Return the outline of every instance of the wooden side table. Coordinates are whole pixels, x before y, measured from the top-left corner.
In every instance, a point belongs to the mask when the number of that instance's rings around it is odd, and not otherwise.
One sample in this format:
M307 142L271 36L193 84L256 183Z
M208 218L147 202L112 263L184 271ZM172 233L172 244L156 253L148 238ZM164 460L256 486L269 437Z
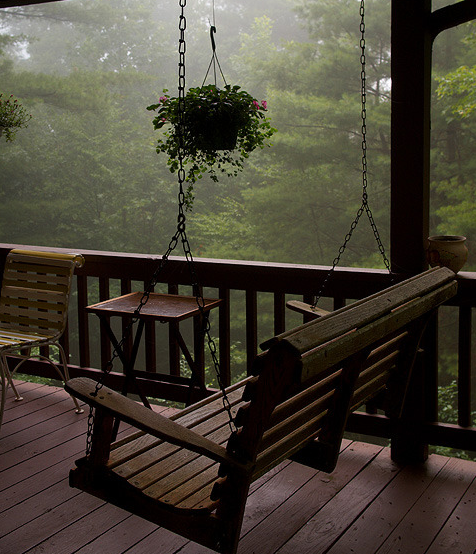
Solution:
M115 350L123 365L125 379L122 394L127 395L133 384L144 405L150 408L150 404L146 396L143 392L136 378L138 373L134 368L145 323L149 321L157 321L169 324L169 328L173 337L177 342L189 365L192 373L191 378L174 378L188 384L191 389L197 386L206 397L206 389L196 360L193 359L180 331L178 323L183 320L202 315L196 297L155 293L151 293L147 302L142 307L140 313L136 314L137 309L143 296L143 292L134 292L119 297L91 305L86 307L86 311L97 315ZM137 316L138 322L130 355L126 354L123 343L115 336L109 321L111 316L117 316L130 319ZM219 305L223 301L219 299L204 299L203 311L208 312ZM166 374L150 373L157 379L170 382L171 377ZM202 365L203 360L199 360Z

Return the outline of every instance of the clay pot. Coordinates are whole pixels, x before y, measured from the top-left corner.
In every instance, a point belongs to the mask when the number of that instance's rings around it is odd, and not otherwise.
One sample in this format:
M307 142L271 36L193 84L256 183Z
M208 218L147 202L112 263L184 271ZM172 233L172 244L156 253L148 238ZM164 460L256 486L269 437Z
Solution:
M456 273L464 266L468 256L468 250L465 244L466 237L462 236L448 235L450 236L432 236L428 238L429 243L427 251L427 259L430 266L433 267L438 266L443 267L447 267Z

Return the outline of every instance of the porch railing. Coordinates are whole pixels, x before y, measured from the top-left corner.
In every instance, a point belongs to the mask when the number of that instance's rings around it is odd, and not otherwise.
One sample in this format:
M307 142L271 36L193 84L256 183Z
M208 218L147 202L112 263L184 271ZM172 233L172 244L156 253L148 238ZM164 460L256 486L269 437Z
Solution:
M286 299L293 298L311 301L318 285L327 273L328 267L318 266L210 259L195 259L195 269L205 297L222 298L223 304L211 313L212 335L216 343L222 378L225 385L245 371L258 351L260 342L302 322L301 316L285 308ZM425 441L431 444L471 450L476 442L476 430L473 426L471 385L472 369L474 365L472 321L476 300L476 273L463 272L458 275L459 292L451 307L444 307L428 329L425 346L424 381L425 400L423 433ZM96 379L111 358L110 341L94 315L87 314L84 308L88 305L136 290L142 290L156 268L160 258L152 256L81 250L86 262L76 273L74 292L70 307L69 324L62 343L70 359L71 376L88 375ZM147 396L185 402L198 394L197 389L192 391L183 378L185 367L180 351L169 330L159 323L146 323L142 349L137 364L141 386L147 391ZM390 276L383 270L338 267L329 283L324 301L330 309L335 309L350 301L364 297L390 285ZM439 366L443 363L452 363L456 358L455 378L458 386L457 423L441 423L438 405ZM189 267L183 257L171 257L163 271L156 291L191 295ZM349 429L365 434L385 437L391 434L385 419L376 414L360 414L349 422ZM193 348L195 360L207 360L203 343L197 333L197 326L192 321L181 324L181 331ZM120 364L117 360L106 384L120 390L124 382ZM53 377L49 364L31 362L26 369L28 373ZM121 320L110 322L117 336L121 336L129 322ZM29 246L0 244L0 264L11 248ZM211 381L211 375L203 369L212 365L208 359L198 370L206 381ZM129 337L125 342L126 350L131 348L133 338ZM69 249L43 248L47 250L73 251Z

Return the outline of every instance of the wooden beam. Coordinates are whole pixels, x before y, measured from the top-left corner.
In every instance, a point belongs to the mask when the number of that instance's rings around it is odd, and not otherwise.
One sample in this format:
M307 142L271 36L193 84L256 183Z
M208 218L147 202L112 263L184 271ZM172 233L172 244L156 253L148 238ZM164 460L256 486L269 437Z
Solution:
M433 40L440 32L456 26L470 21L476 18L476 3L472 0L464 0L459 2L434 11L431 15L430 20L430 26Z
M431 78L432 39L429 27L429 19L431 12L431 0L392 0L392 61L391 170L391 250L392 270L397 273L414 274L421 272L426 268L425 252L429 228L430 136Z
M0 0L0 8L7 8L19 6L39 4L45 3L49 3L53 1L63 1L61 0Z
M392 270L397 273L414 274L424 270L427 266L425 253L429 231L430 148L430 136L432 49L434 39L440 32L476 18L476 1L464 0L431 12L432 0L392 0L392 67L391 176L391 250Z

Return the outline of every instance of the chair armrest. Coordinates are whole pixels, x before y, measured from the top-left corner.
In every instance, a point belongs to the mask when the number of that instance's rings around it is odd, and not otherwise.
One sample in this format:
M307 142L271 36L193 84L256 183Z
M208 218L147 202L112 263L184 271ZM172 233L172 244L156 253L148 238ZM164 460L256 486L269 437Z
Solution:
M110 389L104 386L100 390L95 396L96 382L88 378L73 378L66 382L65 390L72 395L99 410L105 410L115 417L130 424L135 427L163 440L203 455L220 463L230 465L236 469L247 472L252 469L252 464L248 464L239 462L229 454L225 448L186 427L179 424Z

